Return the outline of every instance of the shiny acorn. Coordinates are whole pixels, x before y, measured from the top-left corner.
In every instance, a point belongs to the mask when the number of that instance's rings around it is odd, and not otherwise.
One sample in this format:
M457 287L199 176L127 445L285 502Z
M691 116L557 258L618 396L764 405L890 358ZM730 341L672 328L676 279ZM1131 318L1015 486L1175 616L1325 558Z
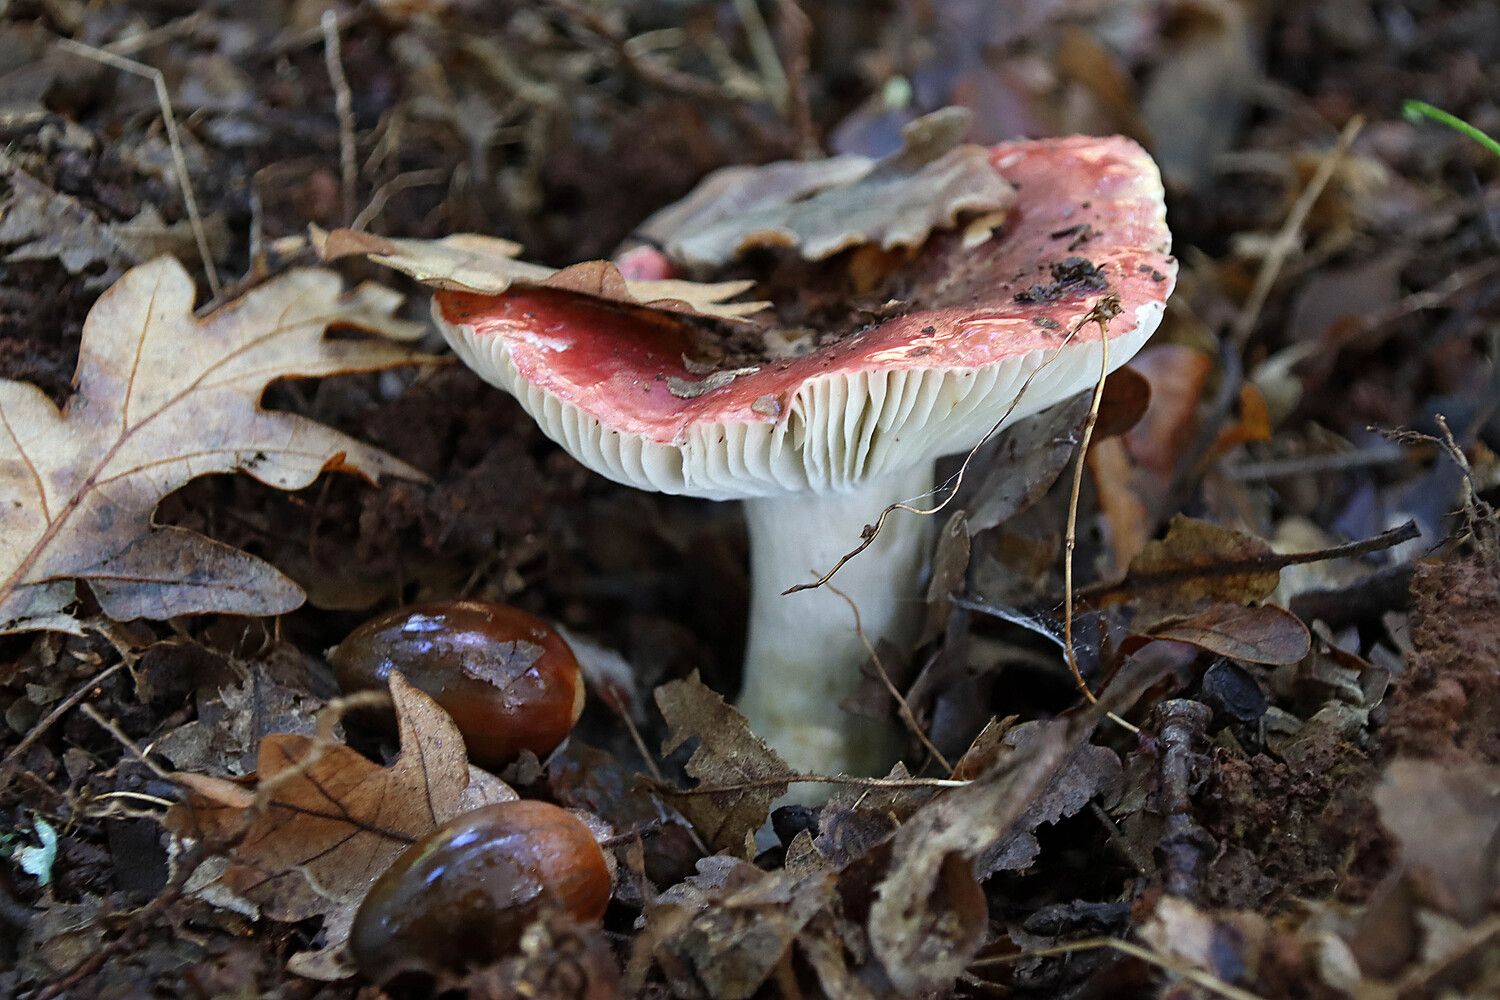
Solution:
M551 907L580 923L598 923L611 898L611 876L602 850L587 826L569 811L540 801L517 800L484 807L458 816L414 844L377 879L356 913L349 942L351 955L362 973L377 983L410 973L435 976L491 964L515 953L525 930Z
M495 770L512 762L526 749L544 759L566 738L584 708L584 686L577 660L564 639L546 621L508 605L476 600L429 602L404 608L362 624L328 655L343 691L386 690L390 672L395 669L435 700L453 718L475 763Z

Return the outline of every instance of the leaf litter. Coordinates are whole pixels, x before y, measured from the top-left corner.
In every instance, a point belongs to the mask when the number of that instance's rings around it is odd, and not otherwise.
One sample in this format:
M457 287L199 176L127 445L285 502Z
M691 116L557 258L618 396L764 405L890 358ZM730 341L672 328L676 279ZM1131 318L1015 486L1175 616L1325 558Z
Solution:
M137 14L27 6L4 26L8 120L0 370L65 407L80 325L99 288L163 251L196 261L151 94L46 44L54 33L110 44L161 67L180 109L187 176L204 208L213 257L249 273L243 298L286 289L308 222L399 235L354 237L441 284L559 281L570 293L702 321L715 342L686 362L680 393L712 391L716 379L900 309L902 261L931 239L983 240L1005 210L965 202L974 153L903 151L902 127L953 101L972 113L969 137L1120 131L1152 142L1170 182L1185 280L1154 342L1107 382L1078 504L1079 666L1106 701L1132 670L1154 664L1135 710L1114 706L1139 734L1081 711L1057 651L1067 485L1083 409L1034 417L978 457L940 559L922 645L897 683L915 722L959 767L951 774L916 739L887 778L840 785L814 810L783 807L792 776L713 690L733 690L744 582L734 516L614 490L553 452L510 403L458 372L312 377L284 356L244 387L227 427L307 420L321 456L299 472L299 487L327 466L392 476L380 492L340 477L285 491L279 481L196 475L131 495L130 538L170 533L212 584L164 594L169 619L102 624L141 609L73 564L42 580L28 631L0 666L5 724L4 810L17 829L58 833L46 892L16 869L0 882L0 921L25 928L17 959L0 955L0 990L235 994L306 988L285 969L333 973L339 903L307 888L310 867L267 847L267 905L321 909L279 926L227 893L128 890L142 857L128 831L152 830L177 793L96 723L198 777L179 778L241 804L288 760L271 751L321 746L380 787L406 756L353 720L328 744L315 726L330 691L318 655L356 623L351 611L458 592L503 597L563 621L633 670L611 672L571 745L515 772L521 793L595 810L624 833L622 877L604 928L534 927L520 955L450 985L460 996L906 995L1367 997L1494 994L1495 426L1484 204L1496 167L1455 138L1394 120L1393 58L1403 85L1452 102L1454 112L1492 125L1493 91L1456 38L1482 37L1495 14L1475 3L1395 14L1364 2L1282 11L1273 21L1196 3L1163 12L1038 4L1018 15L962 2L840 21L832 4L803 0L818 37L800 72L793 4L767 9L771 37L726 13L667 37L642 6L358 4L339 15L337 52L302 7L270 27L233 11ZM203 544L231 545L317 591L314 604L261 622L235 611ZM323 293L338 327L411 335L395 299ZM1060 256L1016 287L1040 297L1090 279ZM674 198L652 257L604 259ZM168 339L177 348L240 297L196 318L184 291ZM747 297L797 320L768 337L743 322ZM1371 119L1342 151L1326 141L1354 111ZM1088 262L1087 227L1058 232L1058 249ZM455 230L497 233L496 243L416 244ZM465 775L489 795L503 787L450 760L445 788ZM1393 447L1364 428L1411 426L1420 434ZM1300 100L1246 112L1266 85ZM774 263L764 289L722 291ZM260 597L285 580L244 572ZM325 984L326 996L353 996L359 981Z

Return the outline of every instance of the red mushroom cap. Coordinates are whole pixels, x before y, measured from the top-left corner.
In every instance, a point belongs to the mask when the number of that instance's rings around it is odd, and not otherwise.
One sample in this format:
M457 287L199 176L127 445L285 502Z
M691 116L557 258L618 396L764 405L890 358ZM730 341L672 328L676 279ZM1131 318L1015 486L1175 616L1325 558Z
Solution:
M993 167L1019 192L1016 205L995 237L969 250L955 232L931 238L915 264L916 308L802 356L768 363L687 399L668 380L703 381L684 365L694 343L681 321L546 289L516 287L498 297L442 290L434 300L435 315L458 354L486 379L515 394L544 430L586 465L615 480L658 491L722 499L807 491L833 492L856 488L863 480L974 446L1011 407L1006 423L1027 416L1091 386L1100 374L1099 326L1084 321L1111 295L1120 312L1108 325L1111 369L1125 363L1145 342L1159 322L1176 277L1158 169L1141 147L1125 138L1070 138L1003 143L990 150Z

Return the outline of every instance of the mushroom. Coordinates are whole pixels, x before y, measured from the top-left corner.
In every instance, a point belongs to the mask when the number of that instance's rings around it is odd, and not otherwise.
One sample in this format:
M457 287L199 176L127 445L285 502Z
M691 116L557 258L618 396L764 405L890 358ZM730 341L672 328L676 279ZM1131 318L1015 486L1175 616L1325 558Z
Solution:
M869 547L842 567L832 583L859 608L864 639L842 598L826 587L782 595L834 566L890 503L923 499L932 491L935 459L971 448L996 429L1091 387L1101 375L1100 327L1086 321L1105 300L1120 311L1108 325L1110 369L1127 362L1157 327L1176 276L1158 171L1143 149L1125 138L1073 138L999 144L989 151L991 165L1018 190L1017 204L991 239L973 248L958 231L931 236L903 277L913 292L893 316L800 355L707 373L691 360L692 332L679 319L548 289L515 287L498 297L443 290L434 297L435 318L461 359L487 380L513 394L544 431L584 465L617 482L670 494L744 502L751 549L752 593L741 708L757 732L798 771L880 773L891 764L893 734L888 725L842 712L839 703L855 689L868 656L865 639L907 645L915 638L932 518L891 516Z

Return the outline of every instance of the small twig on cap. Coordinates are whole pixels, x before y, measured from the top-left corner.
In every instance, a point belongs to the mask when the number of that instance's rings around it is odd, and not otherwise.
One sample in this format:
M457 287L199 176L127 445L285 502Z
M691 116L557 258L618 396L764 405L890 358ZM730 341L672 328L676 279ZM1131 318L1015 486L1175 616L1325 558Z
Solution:
M115 53L66 38L59 38L56 43L60 48L73 54L149 80L153 83L173 159L174 168L210 290L216 299L221 293L221 284L210 250L206 232L193 191L165 78L159 69Z
M358 176L357 170L355 121L352 108L352 93L342 64L338 14L333 9L323 11L321 25L324 41L324 55L327 72L334 91L336 115L338 119L341 174L342 220L346 225L351 224L356 215L356 191Z
M875 541L889 516L898 510L921 516L932 516L939 513L956 498L962 488L968 468L980 450L1004 425L1016 408L1034 379L1056 361L1062 352L1089 322L1099 322L1098 317L1118 314L1120 307L1117 295L1110 294L1105 296L1073 326L1049 356L1028 375L1003 412L966 456L959 469L948 481L925 494L930 496L945 488L949 489L948 495L934 507L927 509L912 506L913 502L899 502L888 505L880 514L874 524L866 526L859 544L840 558L831 569L814 581L792 586L781 592L783 596L824 587L849 562L867 549Z

